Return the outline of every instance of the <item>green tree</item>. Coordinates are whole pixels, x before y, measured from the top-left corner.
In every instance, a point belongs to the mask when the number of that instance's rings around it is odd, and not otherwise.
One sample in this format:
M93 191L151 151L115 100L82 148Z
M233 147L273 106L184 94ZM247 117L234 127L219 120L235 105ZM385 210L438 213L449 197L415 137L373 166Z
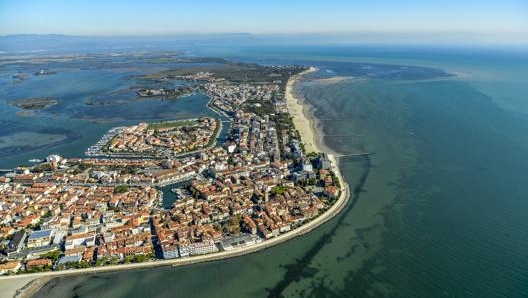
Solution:
M56 262L59 258L62 253L61 251L57 250L55 251L48 252L45 254L40 256L43 258L50 259L54 262Z
M271 192L276 195L281 195L289 188L286 186L276 186L271 189Z
M241 216L237 214L237 215L231 217L229 221L229 227L228 229L229 233L233 234L237 234L240 233L241 229L241 225L240 224L241 220Z
M128 191L129 189L130 188L126 185L119 185L114 188L114 193L124 193Z
M109 264L114 265L119 264L119 258L114 256L113 258L112 256L109 260Z
M44 163L37 165L30 170L35 173L39 173L47 171L51 171L52 169L51 164L49 163Z
M104 257L101 257L96 259L95 266L102 266L106 265L109 261L108 259Z
M335 186L339 188L340 187L341 187L339 180L337 177L337 176L334 175L332 178L333 178L333 182Z

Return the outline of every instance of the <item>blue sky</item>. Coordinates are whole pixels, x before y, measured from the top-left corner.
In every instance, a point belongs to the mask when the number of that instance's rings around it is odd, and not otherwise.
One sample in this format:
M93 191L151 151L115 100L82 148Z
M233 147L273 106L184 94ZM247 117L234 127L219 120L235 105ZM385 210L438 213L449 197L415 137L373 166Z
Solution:
M176 1L120 1L100 0L82 1L38 0L0 0L0 35L29 33L30 34L57 34L101 36L134 35L161 35L199 33L240 33L271 34L379 32L392 34L411 33L442 33L473 33L479 35L491 35L499 38L528 39L528 0L396 0L300 1L294 0L238 1L218 0L214 1L200 0Z

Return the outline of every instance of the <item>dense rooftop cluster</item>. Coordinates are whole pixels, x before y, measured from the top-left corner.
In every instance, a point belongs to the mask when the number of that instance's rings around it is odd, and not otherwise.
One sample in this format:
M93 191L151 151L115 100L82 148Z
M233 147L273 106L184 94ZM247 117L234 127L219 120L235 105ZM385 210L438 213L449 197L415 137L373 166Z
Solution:
M107 144L102 150L108 155L123 154L157 156L161 154L174 155L194 151L212 145L215 134L219 131L220 121L214 118L205 117L201 119L181 121L169 122L154 124L141 123L137 125L122 128Z
M202 85L202 91L210 96L211 100L209 105L213 108L218 110L227 115L233 115L235 109L243 103L247 101L270 101L280 89L279 82L255 85L247 84L236 84L224 82L222 83L207 83ZM258 105L260 104L256 103L254 104Z
M76 185L77 179L68 179L76 175L18 173L11 178L2 177L0 187L0 202L1 234L4 238L13 235L4 251L10 259L33 259L57 250L63 251L63 257L55 265L60 266L71 265L70 262L91 265L95 259L126 256L132 253L150 254L153 252L149 224L150 212L159 200L159 195L155 188L149 186L143 187L134 187L104 186L96 184ZM133 244L128 240L134 239Z

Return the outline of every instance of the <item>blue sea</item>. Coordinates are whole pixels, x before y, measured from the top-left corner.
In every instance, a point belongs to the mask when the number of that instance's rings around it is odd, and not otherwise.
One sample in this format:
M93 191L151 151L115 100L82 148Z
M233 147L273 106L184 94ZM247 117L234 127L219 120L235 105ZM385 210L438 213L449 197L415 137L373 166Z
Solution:
M398 297L528 297L528 175L528 52L503 48L463 48L400 46L237 46L225 48L192 48L191 55L219 56L239 61L254 62L268 65L297 64L317 66L319 71L304 78L294 89L310 107L325 145L340 155L340 166L352 190L352 197L344 211L316 230L276 247L243 257L176 268L168 267L52 279L35 297ZM129 78L143 69L105 70L92 70L71 76L51 75L44 78L48 82L22 82L29 87L23 92L9 84L6 69L2 68L2 100L22 96L57 96L63 100L59 105L31 116L16 116L16 108L2 108L0 138L22 131L69 136L55 144L34 149L26 148L0 158L0 168L13 166L31 157L60 152L67 156L80 154L108 128L116 124L197 114L210 113L204 108L207 98L199 94L177 102L151 101L126 103L126 108L116 106L86 107L82 101L96 93L111 93L137 83ZM368 157L349 156L360 152L374 152Z

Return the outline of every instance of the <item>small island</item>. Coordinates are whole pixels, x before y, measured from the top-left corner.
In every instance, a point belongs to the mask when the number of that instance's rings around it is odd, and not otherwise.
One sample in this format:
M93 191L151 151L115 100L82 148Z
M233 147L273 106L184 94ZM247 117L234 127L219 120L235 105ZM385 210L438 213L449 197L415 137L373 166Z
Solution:
M60 102L60 100L52 97L35 97L37 98L21 99L17 99L10 101L10 104L19 108L27 110L40 110L45 109L56 104Z
M193 88L189 87L177 87L179 88L169 89L165 88L147 89L142 89L138 90L137 94L141 97L153 97L160 96L167 99L170 98L177 98L190 95L194 92Z

